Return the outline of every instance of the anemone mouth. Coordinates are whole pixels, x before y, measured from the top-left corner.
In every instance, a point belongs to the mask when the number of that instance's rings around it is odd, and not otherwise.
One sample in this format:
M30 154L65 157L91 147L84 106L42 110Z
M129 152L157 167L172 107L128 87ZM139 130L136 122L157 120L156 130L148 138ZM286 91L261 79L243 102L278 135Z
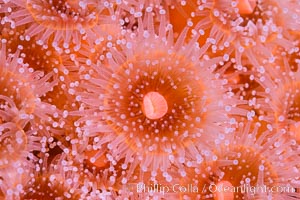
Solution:
M152 119L153 120L162 118L167 112L168 110L168 106L167 102L163 96L157 92L148 92L143 98L142 109L144 114L148 119Z
M1 123L0 126L0 169L5 168L9 166L12 166L14 162L20 160L21 156L22 157L23 153L26 149L27 145L27 137L25 133L22 129L19 128L17 124L10 122L6 122L8 123Z
M238 6L239 12L242 15L252 14L253 13L255 9L257 4L257 0L239 0L238 3L237 8Z
M34 19L37 23L55 30L75 30L79 28L90 28L95 26L98 22L98 14L99 12L97 3L87 3L83 1L74 0L76 1L68 0L53 0L49 1L43 0L27 0L26 5L27 9L31 14Z
M200 128L205 118L205 114L202 114L206 104L209 100L205 95L203 83L198 75L198 72L191 63L175 55L170 55L163 53L154 53L151 58L143 58L143 56L137 56L135 60L129 61L121 67L117 72L113 74L106 90L107 92L105 100L105 117L107 121L117 133L128 133L128 135L134 135L144 140L148 138L158 138L166 140L170 140L179 135L181 138L185 132L195 133ZM154 112L155 106L158 106L160 114ZM150 98L148 94L154 94Z

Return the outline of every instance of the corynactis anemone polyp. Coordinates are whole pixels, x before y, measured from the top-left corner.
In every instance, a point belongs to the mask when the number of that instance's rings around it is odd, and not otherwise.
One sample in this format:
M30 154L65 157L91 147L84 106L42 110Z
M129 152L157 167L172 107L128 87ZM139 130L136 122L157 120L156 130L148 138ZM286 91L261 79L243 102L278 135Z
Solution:
M43 157L39 159L39 164L36 164L34 169L30 173L30 177L24 178L21 183L22 185L22 189L19 193L19 196L12 196L12 199L43 199L47 200L56 199L86 199L86 196L89 190L89 182L85 181L85 173L79 170L78 167L71 165L72 162L68 161L65 154L61 154L57 156L49 163L49 155L50 154L46 153L40 156Z
M279 70L280 66L278 65L273 68L270 66L266 69L266 73L258 75L261 77L257 80L263 87L266 91L260 94L265 98L258 99L257 104L261 109L265 111L265 115L262 115L260 118L264 120L273 125L273 128L280 130L284 130L287 132L286 136L288 135L300 143L299 133L297 129L299 125L300 114L299 113L300 108L299 101L300 96L299 91L300 83L299 85L300 77L300 73L299 69L293 73L289 68L289 66L285 66L287 71ZM283 58L285 60L284 64L288 65L287 59Z
M246 0L236 1L208 0L210 1L198 2L198 4L191 13L192 28L204 35L205 43L212 47L208 50L214 53L225 53L229 55L233 53L238 65L241 65L242 54L244 55L249 59L255 58L256 54L259 53L270 57L273 46L276 45L286 47L291 42L282 37L283 32L291 29L284 26L284 24L276 20L275 16L278 14L282 15L282 11L277 1L258 1L255 3ZM283 31L284 28L288 28L287 29Z
M33 74L29 72L27 68L22 64L22 59L18 58L19 52L6 56L6 44L7 40L3 39L1 41L1 46L0 59L1 57L0 66L0 71L1 77L0 81L1 85L0 87L2 96L7 98L1 98L1 104L3 104L2 109L6 110L5 107L13 107L14 104L17 108L17 109L23 111L23 113L30 114L33 112L35 105L35 94L33 88L34 84ZM9 114L9 112L3 112L4 115ZM7 103L3 103L4 100Z
M125 44L119 46L124 50L120 51L113 47L106 55L110 67L103 66L96 71L90 71L85 75L81 85L89 93L78 93L83 103L87 104L87 111L81 111L83 118L79 122L85 122L82 134L88 137L98 137L100 146L106 145L110 151L107 155L111 155L118 160L125 158L123 168L133 171L139 161L142 170L157 173L161 171L166 173L172 163L178 166L182 171L181 175L185 177L184 163L197 162L207 145L215 143L224 138L225 126L235 122L230 120L229 114L235 114L246 115L243 111L235 108L237 102L227 94L222 81L215 78L212 72L212 67L224 58L220 57L210 60L201 59L204 52L195 42L197 38L184 45L184 40L187 28L173 45L172 31L167 35L165 23L161 22L160 32L156 35L151 23L146 24L147 29L143 28L146 22L139 20L139 27L137 35L130 34ZM169 181L173 180L170 175L164 177ZM90 117L86 117L87 113L91 113ZM125 177L122 184L126 183Z
M204 193L193 195L199 199L214 199L219 200L226 196L228 200L239 199L298 199L300 195L295 192L298 186L292 183L298 178L297 160L300 159L293 154L293 150L289 146L292 141L286 141L281 137L283 133L266 131L261 133L259 122L253 126L249 123L245 125L240 122L240 128L236 133L229 136L220 146L216 148L214 154L215 159L206 160L198 167L194 173L195 176L186 180L192 182L200 188L204 188ZM192 172L187 175L194 174ZM227 191L223 190L227 187ZM189 194L184 195L189 196Z
M20 58L24 64L31 71L39 71L36 78L40 78L38 76L42 76L47 75L44 78L48 77L48 81L49 83L48 87L45 87L42 95L45 95L47 93L46 97L42 97L42 99L47 99L45 100L53 104L53 100L48 97L52 92L48 91L54 87L57 88L58 77L59 73L58 72L62 71L61 66L61 60L59 55L53 47L49 47L46 43L44 46L37 44L35 38L26 37L25 33L26 27L20 27L13 29L6 26L3 30L2 34L2 38L5 38L7 41L6 47L8 53L13 53L19 51ZM60 104L57 103L56 106L60 108Z
M70 142L80 136L76 130L77 126L78 115L76 114L78 110L84 109L85 105L80 102L81 97L77 95L75 91L80 92L79 83L80 77L88 71L97 68L99 62L104 64L103 53L108 48L115 45L115 42L119 33L114 31L121 27L112 24L107 25L101 25L101 27L108 33L99 35L93 45L89 45L87 41L82 41L81 49L76 49L74 43L68 48L59 48L60 54L59 56L61 61L60 65L55 69L58 77L58 84L54 87L52 91L47 92L41 99L46 102L53 104L61 111L62 117L59 123L56 123L57 127L57 130L51 132L55 132L55 138L59 139L66 146L70 147Z
M38 70L33 70L37 67L33 57L21 44L16 46L10 40L2 39L1 52L1 65L0 72L2 76L1 79L1 94L8 97L11 101L17 107L18 111L15 115L23 119L30 120L33 129L39 129L47 135L49 130L53 125L54 119L58 117L59 112L55 106L42 102L41 97L51 90L57 82L54 71L48 73ZM52 64L46 61L39 64L43 65ZM29 61L29 63L24 63L24 60ZM9 52L7 57L5 51ZM3 35L3 37L7 37L7 35ZM33 51L36 48L32 47ZM41 70L46 70L41 67ZM5 107L10 107L13 105L7 106ZM27 55L23 54L27 52ZM9 101L8 104L12 104Z
M25 33L29 37L37 36L37 42L40 44L48 43L49 39L54 47L61 46L68 48L71 43L76 44L76 48L80 47L81 39L86 40L92 43L96 39L96 35L103 30L98 27L101 13L104 7L101 2L95 1L83 1L53 0L49 1L41 0L31 0L27 1L21 0L11 2L2 4L4 8L4 13L9 13L8 19L14 22L13 25L17 27L23 25L29 26Z
M42 71L46 74L50 73L60 66L61 61L58 53L53 47L49 47L48 44L44 44L44 46L36 44L36 38L34 37L31 38L25 35L26 28L25 26L21 26L13 29L6 24L2 31L2 38L7 40L6 46L8 53L13 53L19 50L20 57L23 59L24 64L28 64L30 68L32 68L37 71L37 70Z

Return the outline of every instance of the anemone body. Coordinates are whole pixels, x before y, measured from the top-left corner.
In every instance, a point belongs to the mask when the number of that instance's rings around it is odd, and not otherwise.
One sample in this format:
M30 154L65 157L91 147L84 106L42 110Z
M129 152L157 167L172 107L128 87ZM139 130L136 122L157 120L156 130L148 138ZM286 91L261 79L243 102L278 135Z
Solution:
M265 199L269 198L282 199L295 199L300 198L295 189L299 186L292 183L298 179L297 158L290 147L292 141L287 141L281 136L285 133L265 131L262 135L258 136L260 126L259 122L255 125L240 123L240 129L236 133L225 139L225 143L219 146L211 157L212 159L204 161L194 173L193 181L192 182L200 188L203 188L203 185L207 186L202 192L193 196L198 199L218 199L227 195L227 199ZM225 186L232 189L224 191ZM289 173L284 172L289 171Z
M254 2L245 0L237 1L224 1L212 0L203 2L199 1L188 2L186 6L182 8L188 13L188 24L195 29L194 30L191 35L195 34L195 32L199 32L204 37L200 37L199 43L203 44L207 43L210 44L209 52L216 55L225 54L231 55L235 59L238 66L242 66L241 61L244 57L250 60L254 65L257 64L256 57L271 57L272 50L274 46L281 46L284 48L290 48L292 43L289 37L283 37L284 32L288 32L294 29L290 26L286 26L286 24L279 20L287 16L283 16L285 11L291 14L294 9L284 9L282 6L280 1L260 1ZM299 20L290 18L290 22L295 24L296 28ZM284 7L295 5L293 1L288 1ZM178 12L176 15L174 19L180 14ZM176 22L172 22L176 25Z
M299 135L297 130L299 119L299 82L300 78L299 74L299 70L294 73L287 67L287 70L282 72L279 68L271 70L267 68L267 73L260 75L260 79L258 79L260 83L264 88L264 92L260 93L263 98L261 98L257 101L257 105L266 113L262 115L261 118L262 119L273 125L274 129L285 131L288 138L295 140L299 142Z
M3 11L2 12L8 15L6 21L12 21L13 27L17 27L25 24L28 28L25 33L26 36L31 37L36 36L38 44L47 44L49 40L54 47L63 47L68 48L71 44L75 44L77 48L81 45L81 40L86 40L91 43L93 43L97 35L102 32L101 28L98 26L100 22L101 14L104 8L103 4L97 1L67 1L55 0L51 1L37 0L20 0L14 1L2 2ZM107 23L106 19L104 20L105 16L104 15L102 23Z
M23 179L20 185L22 185L22 190L17 194L8 197L8 199L85 199L88 192L88 183L85 179L84 173L80 171L67 160L65 154L60 154L49 161L49 153L44 154L40 155L39 163L35 165L34 169L31 170L28 177Z
M224 58L209 60L201 59L204 50L197 45L197 38L185 45L184 40L187 30L184 31L174 45L172 35L167 33L164 21L161 24L160 31L157 35L152 28L153 24L144 22L140 18L138 34L129 33L125 43L118 48L110 48L105 57L110 66L102 66L85 74L81 85L87 92L77 94L86 105L86 109L78 113L83 117L77 122L82 124L80 134L91 138L95 137L99 138L95 145L101 148L109 148L105 156L117 161L122 161L124 168L128 171L122 182L124 185L130 177L130 173L140 164L142 171L156 173L164 172L166 180L171 181L172 177L167 172L172 163L180 168L184 177L184 162L195 163L201 159L203 152L209 151L209 146L224 137L221 136L229 131L224 127L230 127L230 114L246 115L244 111L236 108L238 101L228 95L223 85L223 81L216 78L212 71L215 65ZM164 103L163 114L153 118L148 115L144 105L147 94L152 92L158 93Z

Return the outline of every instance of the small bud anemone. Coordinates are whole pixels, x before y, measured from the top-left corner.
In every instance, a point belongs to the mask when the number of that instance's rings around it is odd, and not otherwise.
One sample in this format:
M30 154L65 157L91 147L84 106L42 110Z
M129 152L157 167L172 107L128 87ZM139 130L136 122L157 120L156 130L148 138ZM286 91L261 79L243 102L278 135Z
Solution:
M89 176L85 174L85 172L79 170L79 168L71 164L72 162L66 159L66 154L61 154L57 156L49 163L49 154L45 153L47 154L43 154L39 160L39 164L36 164L34 169L30 173L30 177L23 179L21 185L22 189L17 196L16 194L9 196L13 199L43 199L47 200L56 199L85 199L88 194L90 189L90 185Z
M222 144L216 147L211 157L203 162L194 172L188 172L188 178L184 181L198 186L202 193L194 194L181 194L195 198L192 199L212 199L217 200L224 199L228 200L241 199L298 199L300 196L295 192L299 185L294 182L299 178L299 172L296 168L299 157L290 147L291 141L287 141L282 138L283 133L277 132L266 131L260 136L258 136L260 126L259 122L253 126L250 122L246 124L240 123L239 128L235 133L226 138Z
M28 64L24 64L24 54L20 54L22 46L18 46L15 52L6 54L8 53L6 51L10 52L12 48L6 49L7 43L6 39L1 39L0 65L1 83L0 88L1 102L1 110L3 110L0 115L2 122L8 122L13 121L18 122L18 119L30 121L30 125L27 130L39 130L37 134L43 134L39 131L44 127L45 132L48 125L52 123L51 118L54 119L58 112L55 106L50 105L41 101L40 97L50 91L56 83L55 79L53 78L54 72L45 75L42 71L36 71L32 68L28 67Z
M235 119L240 122L251 121L259 121L264 128L268 128L265 126L271 126L265 121L261 120L260 116L264 114L270 112L262 108L257 102L261 100L258 99L262 99L261 93L264 93L264 87L259 83L260 81L255 77L266 69L263 66L263 60L259 57L255 59L257 62L253 63L245 57L241 60L242 65L237 65L236 60L234 59L229 59L223 63L215 69L215 73L220 74L220 77L228 80L226 86L232 94L234 96L240 100L241 104L244 103L239 107L248 110L246 117L242 116L238 118L236 116ZM228 58L228 55L223 55Z
M40 97L35 99L35 103L40 105L35 106L49 115L34 119L33 125L35 128L48 135L55 135L56 138L63 139L62 135L73 131L71 124L73 124L76 119L72 119L68 115L68 110L77 110L79 109L72 92L72 88L75 84L75 82L78 78L78 73L71 71L75 68L73 66L69 68L63 65L65 51L53 47L49 44L38 44L35 37L27 37L25 34L26 30L26 26L21 26L11 29L13 28L7 26L3 29L2 36L6 41L6 48L9 53L19 52L20 58L28 70L34 71L36 75L35 79L41 79L41 77L48 82L46 84L42 84L37 87L44 87L44 89L40 89L41 93L35 93L36 97ZM52 119L48 121L50 114ZM77 73L77 77L73 75Z
M262 0L258 1L246 0L231 1L223 0L210 0L206 1L188 2L187 10L190 14L189 24L194 28L194 32L198 32L205 37L200 37L201 43L209 43L211 48L209 49L212 53L234 55L238 65L241 65L242 54L244 55L250 60L255 58L257 53L260 53L265 56L271 56L272 49L274 45L282 46L286 46L292 42L287 39L282 37L282 32L292 30L291 26L287 27L285 23L279 20L278 15L283 17L285 11L290 13L288 9L282 9L280 1L273 0ZM291 23L298 24L298 21L289 15ZM293 1L288 1L287 5L283 6L285 7L294 5ZM194 2L194 9L191 8Z
M261 66L259 71L256 75L257 82L263 87L263 91L259 93L260 98L255 103L263 113L260 118L269 123L274 128L278 130L282 130L287 132L286 136L288 140L296 140L299 145L300 140L297 128L299 125L299 97L299 83L300 79L299 60L299 39L295 38L294 46L288 50L278 48L274 50L274 57L270 60L264 60L264 66Z
M110 67L104 66L86 72L90 79L85 80L83 75L81 85L87 92L79 93L81 99L88 107L81 112L83 118L77 121L85 124L81 129L83 135L89 137L98 137L98 146L107 146L112 157L117 160L124 159L124 165L130 172L139 164L143 171L152 171L156 173L160 170L165 173L172 163L180 168L184 168L183 164L190 160L195 160L195 155L200 155L203 149L217 140L222 140L226 128L230 123L230 114L246 115L243 110L236 108L237 101L229 96L223 86L223 80L218 80L212 72L211 68L223 59L218 57L210 60L203 58L204 50L198 46L196 37L187 44L183 42L188 30L185 29L174 45L171 29L167 35L169 26L165 26L164 19L160 25L159 33L155 34L152 22L144 22L139 18L138 35L129 33L126 43L120 45L122 51L112 47L105 55ZM172 180L172 176L166 175L165 177L168 181Z
M267 73L260 74L257 79L264 89L264 92L260 93L261 98L255 103L266 113L260 117L262 119L273 125L273 128L280 130L285 130L288 134L285 136L292 136L288 138L295 140L299 143L300 141L300 137L298 129L300 117L300 107L299 103L300 95L299 91L300 85L300 73L299 68L296 72L292 72L290 67L286 58L282 58L284 62L285 70L281 70L279 65L274 66L270 65L265 69Z
M39 197L50 198L49 193L51 193L58 198L59 197L63 197L67 199L124 199L125 197L116 186L116 180L121 174L121 166L115 163L113 165L108 162L109 166L102 165L106 162L101 162L101 160L93 160L96 152L90 150L91 145L87 144L87 150L83 148L85 144L80 144L73 142L73 148L71 149L60 146L62 148L63 152L54 157L52 161L49 159L52 157L50 151L47 156L48 158L43 160L43 165L40 166L39 172L34 175L39 179L35 179L35 182L27 182L27 190L32 191L31 186L36 187L36 184L41 184L45 186L43 190L38 188L36 192L24 192L24 196L27 198ZM62 188L58 188L59 185L64 187ZM49 160L50 165L46 164ZM82 141L76 140L80 142Z
M110 47L115 46L116 40L119 39L121 29L116 24L100 25L106 33L98 36L94 44L90 45L88 42L83 40L80 48L76 49L74 44L71 44L69 48L59 48L60 65L55 68L59 80L57 85L50 91L41 97L41 100L56 106L61 111L60 114L61 119L59 123L57 123L57 127L55 131L55 138L62 142L65 145L69 147L72 140L78 138L76 131L77 123L75 123L79 117L76 112L84 108L85 104L81 104L81 95L77 95L81 89L78 87L80 78L84 75L84 79L88 79L93 76L84 73L92 68L97 68L98 62L108 66L108 63L104 63L103 55ZM51 47L47 48L51 50Z
M32 70L36 71L40 71L42 77L42 74L48 74L49 77L48 82L52 82L49 90L52 90L52 86L54 91L48 91L41 95L41 99L49 103L55 104L58 108L62 107L61 103L54 97L53 93L57 92L58 88L58 76L62 75L64 69L62 65L61 57L57 51L52 47L47 45L49 44L40 45L36 43L36 38L34 37L30 38L25 35L26 28L23 26L12 29L6 26L3 30L2 37L7 40L6 47L8 53L13 53L19 50L20 57L25 65Z
M61 65L61 60L58 53L54 47L49 46L49 44L45 44L43 45L37 44L35 37L30 37L26 36L25 32L26 30L26 26L21 26L14 28L12 28L6 25L2 30L2 33L1 37L7 41L6 46L8 53L13 53L18 50L20 55L19 56L23 59L23 63L34 69L36 71L42 71L46 74L52 72Z
M55 83L50 83L46 81L51 77L52 74L47 74L49 75L43 77L43 73L39 71L34 71L26 66L23 62L23 58L19 57L19 49L13 54L6 54L6 44L7 40L3 39L1 40L0 63L0 70L1 78L0 80L1 110L0 114L2 122L8 122L17 118L31 120L33 116L29 115L41 115L38 110L43 110L38 106L42 106L38 101L37 97L45 93L50 90Z
M41 44L48 43L49 38L51 40L53 47L62 46L67 48L72 43L80 46L81 42L81 39L87 40L92 43L98 33L102 31L99 25L100 17L104 7L100 2L94 0L90 1L84 0L53 0L49 1L43 0L17 0L2 4L4 8L2 12L9 13L8 19L14 21L13 26L16 27L23 25L29 26L25 33L29 37L37 36L37 42ZM104 19L101 23L108 23Z

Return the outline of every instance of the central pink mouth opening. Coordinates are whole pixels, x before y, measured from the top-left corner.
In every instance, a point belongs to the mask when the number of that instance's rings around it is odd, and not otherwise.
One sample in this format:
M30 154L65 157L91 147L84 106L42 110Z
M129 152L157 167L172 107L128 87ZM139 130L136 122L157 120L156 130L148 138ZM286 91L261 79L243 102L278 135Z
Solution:
M156 92L150 92L146 94L143 99L143 109L145 116L149 119L158 119L162 117L167 113L168 109L168 105L166 99L160 93Z

